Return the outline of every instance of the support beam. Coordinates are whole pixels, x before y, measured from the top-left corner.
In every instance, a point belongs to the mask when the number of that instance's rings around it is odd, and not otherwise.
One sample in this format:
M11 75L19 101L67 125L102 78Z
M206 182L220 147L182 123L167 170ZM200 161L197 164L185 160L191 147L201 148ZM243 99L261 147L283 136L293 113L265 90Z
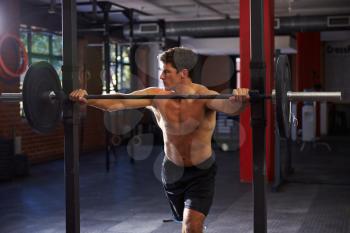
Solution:
M254 212L254 233L266 233L267 231L266 195L265 186L265 159L266 155L265 150L266 140L265 136L266 122L265 101L257 101L251 104L251 118L253 154L253 190ZM263 10L264 2L263 0L251 0L250 11L250 25L251 29L250 42L251 51L250 58L251 82L251 89L257 90L261 93L265 93L266 67L264 53L264 14Z
M65 187L66 209L66 233L80 233L80 210L79 187L79 104L69 102L65 107L63 113L64 135L64 152L65 174ZM63 43L63 88L65 93L70 93L73 89L77 89L79 85L78 80L77 51L77 23L76 0L63 0L62 5L62 21Z

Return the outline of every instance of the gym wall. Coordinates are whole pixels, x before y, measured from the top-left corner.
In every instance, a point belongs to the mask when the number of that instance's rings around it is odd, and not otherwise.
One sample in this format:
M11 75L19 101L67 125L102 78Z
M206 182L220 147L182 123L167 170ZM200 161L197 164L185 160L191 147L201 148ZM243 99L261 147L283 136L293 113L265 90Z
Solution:
M36 163L43 162L55 159L63 158L63 128L61 122L55 132L47 135L41 135L34 133L27 123L25 119L20 116L20 103L8 103L0 102L0 138L11 139L18 136L20 144L16 146L21 148L21 153L27 155L31 163ZM104 144L104 137L103 114L101 111L94 109L88 109L85 119L83 117L83 131L82 129L83 138L82 151L89 151L103 148ZM86 40L79 40L79 54L80 58L79 64L89 70L91 79L88 83L88 89L93 94L100 94L102 90L102 85L98 84L102 65L102 51L94 49L85 49ZM20 5L20 0L12 0L10 1L0 1L0 9L6 9L6 11L2 11L1 27L0 36L9 32L18 36L19 27ZM19 92L20 83L18 78L9 79L4 77L0 77L0 92ZM2 54L5 58L8 54Z
M325 69L325 90L329 91L333 91L337 90L342 91L344 95L343 99L345 103L339 104L334 104L331 107L330 123L329 126L331 133L336 134L350 134L350 111L349 106L350 100L349 96L350 92L350 76L349 78L350 70L350 33L348 39L340 41L329 41L325 43L324 55Z

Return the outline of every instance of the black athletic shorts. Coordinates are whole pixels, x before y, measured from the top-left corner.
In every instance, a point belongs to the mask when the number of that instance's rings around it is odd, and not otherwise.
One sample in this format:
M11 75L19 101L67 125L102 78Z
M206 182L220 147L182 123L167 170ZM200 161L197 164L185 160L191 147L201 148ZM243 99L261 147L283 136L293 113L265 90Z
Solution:
M207 215L212 204L215 188L215 178L217 170L217 167L214 156L211 157L198 165L190 167L182 167L171 162L165 155L162 168L162 181L165 192L171 207L171 209L176 220L182 221L184 208L192 209L200 212L207 216Z

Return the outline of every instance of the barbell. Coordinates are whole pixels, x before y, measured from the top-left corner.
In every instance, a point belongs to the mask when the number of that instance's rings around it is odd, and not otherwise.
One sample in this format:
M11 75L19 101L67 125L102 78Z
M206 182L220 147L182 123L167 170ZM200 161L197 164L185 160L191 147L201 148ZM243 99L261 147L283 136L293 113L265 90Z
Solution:
M63 104L70 100L67 95L62 91L60 80L56 71L50 63L42 61L31 65L26 73L23 85L22 93L2 93L0 96L0 101L10 102L15 101L22 101L24 110L25 116L32 129L40 133L48 133L53 131L61 120ZM271 99L275 102L276 109L277 126L282 137L290 137L291 118L290 101L337 101L341 100L342 92L291 92L291 79L290 68L287 56L281 55L276 59L275 68L275 90L269 95L262 94L257 91L251 90L249 93L251 101ZM111 95L87 95L86 99L195 99L228 99L232 94L206 95L136 95L115 94Z

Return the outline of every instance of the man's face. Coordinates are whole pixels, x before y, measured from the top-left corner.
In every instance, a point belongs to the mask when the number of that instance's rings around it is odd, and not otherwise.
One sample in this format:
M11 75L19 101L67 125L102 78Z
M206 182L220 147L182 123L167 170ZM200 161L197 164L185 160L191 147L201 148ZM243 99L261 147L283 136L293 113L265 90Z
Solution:
M163 64L163 70L160 76L160 79L163 81L165 89L168 90L173 90L176 86L176 85L180 83L181 79L181 72L177 72L177 70L169 63L165 63L167 64Z

